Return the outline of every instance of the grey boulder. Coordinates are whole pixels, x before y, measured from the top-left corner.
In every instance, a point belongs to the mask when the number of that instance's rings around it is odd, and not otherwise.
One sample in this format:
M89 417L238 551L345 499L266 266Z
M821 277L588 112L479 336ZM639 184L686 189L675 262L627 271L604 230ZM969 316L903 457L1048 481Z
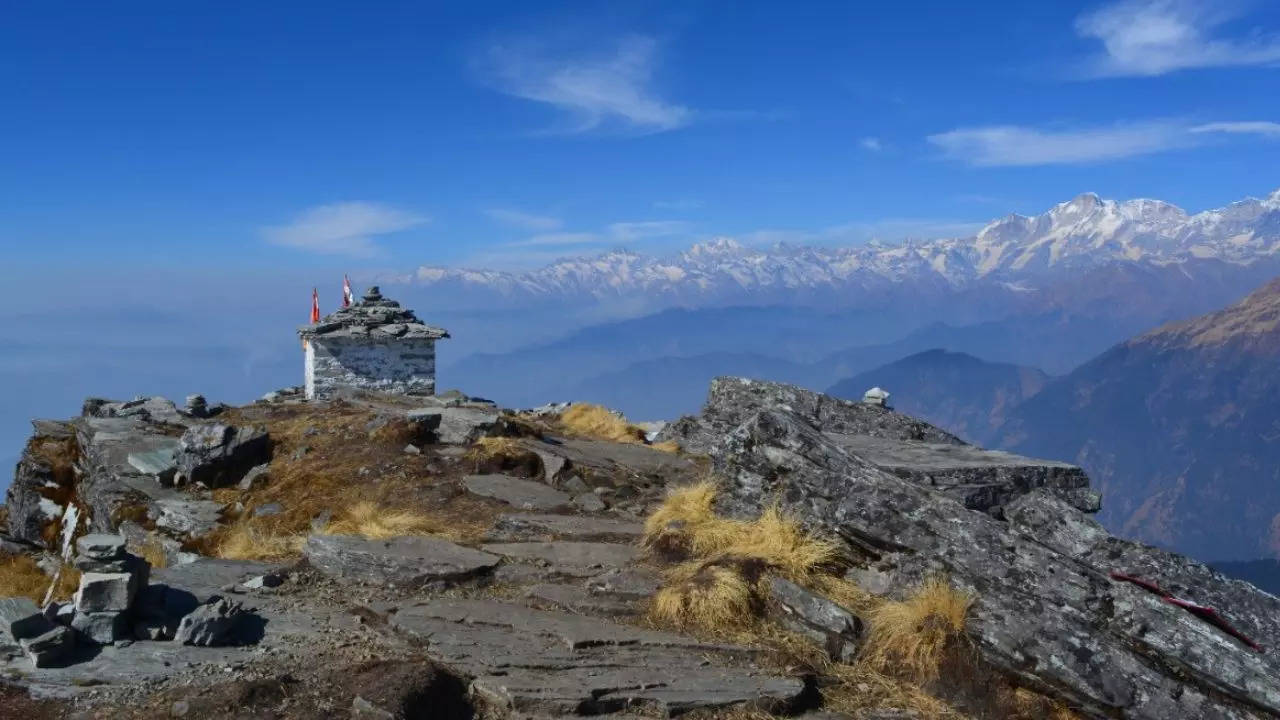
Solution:
M94 643L101 645L107 645L131 637L127 615L122 612L78 612L74 616L71 622L71 627L83 637Z
M59 665L67 659L75 644L75 634L69 627L56 626L37 636L19 641L21 648L28 656L36 668L42 668Z
M200 483L210 488L215 488L238 483L250 469L267 462L270 458L270 441L266 432L258 428L233 426L221 423L210 423L192 426L182 435L177 456L178 469L187 482Z
M33 601L24 597L2 597L0 601L0 630L3 634L0 638L15 642L40 635L51 629L53 624Z
M807 590L785 579L771 576L764 582L772 603L773 617L786 627L809 637L822 646L833 660L844 662L853 662L860 647L863 634L863 623L859 618L830 600Z
M214 598L181 619L174 636L174 641L181 644L210 647L226 644L245 612L241 603L223 598Z

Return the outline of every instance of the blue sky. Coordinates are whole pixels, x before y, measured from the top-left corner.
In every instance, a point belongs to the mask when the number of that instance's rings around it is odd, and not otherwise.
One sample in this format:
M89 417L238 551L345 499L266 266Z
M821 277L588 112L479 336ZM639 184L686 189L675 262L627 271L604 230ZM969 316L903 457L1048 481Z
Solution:
M108 277L177 270L207 276L245 272L304 278L321 268L404 269L424 264L526 266L559 256L617 246L665 252L722 233L755 243L781 237L834 243L958 234L1007 211L1033 213L1086 190L1117 198L1153 196L1196 210L1268 192L1280 179L1280 3L1141 0L1136 2L838 3L679 2L593 3L10 3L0 26L0 76L5 102L0 117L0 237L13 284L34 289L67 271L91 278L62 283L82 289Z
M1280 186L1280 2L1141 0L1135 2L825 3L698 2L526 3L56 2L6 3L0 23L0 277L6 296L0 307L0 462L16 458L31 417L73 415L85 395L204 394L237 403L299 378L295 325L305 319L313 284L331 307L341 270L358 278L430 264L516 268L619 246L661 254L718 234L757 244L779 239L837 244L963 234L1008 211L1035 213L1086 190L1117 198L1156 197L1199 211ZM441 354L466 352L463 332ZM441 308L417 308L437 320Z

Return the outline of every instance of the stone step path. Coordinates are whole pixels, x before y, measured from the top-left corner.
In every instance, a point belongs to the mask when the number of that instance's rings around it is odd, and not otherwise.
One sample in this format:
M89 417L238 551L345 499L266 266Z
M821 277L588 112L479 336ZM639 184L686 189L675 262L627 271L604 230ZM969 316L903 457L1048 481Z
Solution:
M489 542L516 542L536 540L563 540L597 542L633 543L639 539L643 531L642 523L590 515L517 514L502 514L486 537Z
M473 494L492 498L523 510L552 510L569 508L571 501L571 496L542 483L498 474L466 476L463 480L464 487Z
M510 562L537 566L545 570L548 577L571 577L584 578L593 576L612 568L618 568L631 564L637 557L637 549L633 546L614 543L567 541L539 542L491 543L481 546L484 552L502 556Z
M643 707L671 716L688 711L745 704L775 713L795 708L807 693L804 679L769 673L753 666L755 651L745 647L705 643L686 636L644 629L571 613L533 609L512 602L484 599L439 599L399 610L391 616L391 626L426 643L429 656L470 677L472 695L500 712L547 715L593 715Z

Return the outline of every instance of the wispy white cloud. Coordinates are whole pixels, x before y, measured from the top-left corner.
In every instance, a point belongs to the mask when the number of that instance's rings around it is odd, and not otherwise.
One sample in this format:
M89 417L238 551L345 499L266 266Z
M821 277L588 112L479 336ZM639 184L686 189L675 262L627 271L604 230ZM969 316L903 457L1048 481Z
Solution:
M490 48L481 67L496 87L507 94L553 106L569 115L569 124L560 130L566 132L583 132L615 126L628 131L650 133L677 129L690 123L694 114L688 107L664 100L652 85L658 57L658 43L651 37L629 36L620 39L610 53L591 56L563 57L524 46L498 45Z
M927 141L941 149L948 157L979 166L1025 166L1092 163L1168 151L1202 144L1213 134L1249 134L1274 137L1279 136L1280 124L1262 121L1230 121L1195 124L1178 120L1158 120L1079 129L1047 129L1008 125L961 128L928 136Z
M1089 74L1099 76L1153 76L1190 68L1266 65L1280 62L1280 37L1273 33L1254 32L1245 37L1230 37L1218 32L1224 25L1246 15L1247 4L1233 0L1123 0L1077 17L1074 27L1080 36L1100 41L1103 46L1101 55L1091 60L1087 68Z
M600 232L567 232L541 233L522 240L508 243L506 247L540 247L596 245L603 246L687 235L692 232L693 225L685 221L660 220L656 221L618 222L609 224Z
M664 221L620 222L609 224L608 229L610 237L620 242L627 242L631 241L687 234L692 230L692 224L685 221Z
M883 151L884 147L880 139L875 137L865 137L860 139L858 143L861 148L873 152Z
M1273 137L1280 137L1280 123L1265 121L1238 121L1236 122L1212 122L1193 127L1189 130L1194 133L1213 133L1252 134Z
M598 233L586 232L563 232L561 233L547 233L535 235L526 239L510 243L506 246L513 247L565 246L595 244L601 242L601 237Z
M498 223L526 230L537 231L549 231L559 229L563 224L559 218L522 212L508 209L495 208L486 210L485 214Z
M302 212L286 225L268 226L261 229L262 236L271 243L326 254L338 254L367 257L378 253L375 237L405 230L429 222L427 217L394 208L383 204L366 202L344 202L313 207Z

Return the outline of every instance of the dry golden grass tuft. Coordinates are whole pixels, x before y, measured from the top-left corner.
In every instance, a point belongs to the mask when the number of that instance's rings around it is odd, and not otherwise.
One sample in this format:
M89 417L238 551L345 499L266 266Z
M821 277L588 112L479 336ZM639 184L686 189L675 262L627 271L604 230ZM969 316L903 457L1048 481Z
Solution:
M718 485L709 480L672 490L662 504L647 518L642 542L653 558L677 563L664 572L664 584L651 603L648 618L656 626L677 628L711 638L766 648L781 671L805 667L820 675L825 709L856 716L865 710L890 707L915 711L921 718L956 720L966 716L922 689L923 681L937 676L942 651L961 633L971 599L940 581L930 581L902 603L887 603L842 578L844 563L837 544L807 532L797 518L775 506L767 507L757 518L746 520L720 517L714 510ZM780 575L822 594L872 622L873 650L852 665L833 661L811 640L782 629L764 618L767 602L760 582L769 573ZM732 719L760 717L757 713L726 712L723 717Z
M650 444L651 448L664 452L673 453L679 453L681 449L679 443L673 440L667 440Z
M28 555L0 555L0 596L28 597L38 604L42 602L54 579L44 573L34 558ZM80 580L80 571L68 564L64 564L59 571L51 599L62 601L69 600L78 588Z
M775 505L766 508L758 518L747 520L725 518L716 514L714 508L718 487L713 481L706 480L673 490L646 520L642 542L652 554L669 559L713 559L718 557L755 558L769 570L801 583L840 566L840 553L837 545L805 530L797 518Z
M168 566L168 556L167 551L154 532L149 532L146 539L137 549L137 554L149 563L152 569L161 569Z
M340 518L329 523L325 531L332 534L361 536L370 539L384 539L392 537L411 535L447 535L450 531L448 524L440 519L414 510L382 507L375 503L367 501L360 501L346 509Z
M300 553L306 537L303 532L292 532L268 523L255 523L253 519L245 518L227 527L210 539L209 546L205 550L210 554L224 559L266 561L287 559Z
M1002 698L1007 709L1010 720L1081 720L1081 716L1060 702L1025 688L1015 688L1005 693L1006 697Z
M331 513L337 522L353 521L355 498L396 510L429 508L432 517L442 518L442 535L467 541L481 536L501 510L495 504L457 491L453 480L428 451L416 456L403 452L408 429L398 422L382 423L377 411L340 400L306 405L252 406L230 410L223 420L230 423L265 426L272 437L273 450L266 483L245 491L232 487L214 490L214 499L242 512L228 511L225 524L207 536L188 542L185 548L225 558L283 560L297 557L315 518ZM253 517L252 510L268 503L279 503L284 511L269 516ZM403 524L403 520L388 519L384 524Z
M478 440L468 449L465 457L476 473L499 472L512 472L518 475L534 476L542 472L542 462L537 454L514 438L508 437L486 437Z
M886 602L871 612L870 620L871 632L863 652L863 662L876 670L897 675L921 683L936 679L945 652L962 636L972 597L955 589L940 578L931 578L918 587L904 600Z
M25 555L0 555L0 597L27 597L38 603L42 602L51 580L39 567L32 557Z
M591 438L616 442L643 444L645 440L645 431L602 406L590 404L573 404L559 416L559 421L564 430L572 434Z
M759 611L759 594L754 584L759 580L747 577L733 566L692 562L680 566L668 574L664 585L652 599L649 612L652 620L661 625L722 632L745 627L755 622Z

